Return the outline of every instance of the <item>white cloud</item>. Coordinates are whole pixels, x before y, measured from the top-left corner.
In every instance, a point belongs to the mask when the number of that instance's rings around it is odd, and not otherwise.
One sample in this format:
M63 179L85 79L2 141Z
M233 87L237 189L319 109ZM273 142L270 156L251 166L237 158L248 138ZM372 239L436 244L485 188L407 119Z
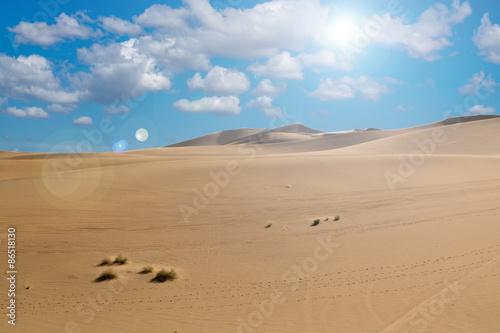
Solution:
M53 75L53 64L43 57L35 54L25 57L26 56L10 57L0 53L0 93L6 96L17 99L27 99L31 97L37 98L41 100L56 103L74 103L78 101L80 95L76 92L70 92L62 88L60 80Z
M481 25L475 32L473 37L473 41L476 45L480 51L480 54L485 56L487 61L497 64L500 64L500 26L497 24L492 25L489 17L489 13L485 13L481 20Z
M93 122L91 117L83 116L81 116L77 118L72 120L72 123L77 126L84 127L88 127L93 125Z
M496 112L495 108L491 107L487 107L483 105L475 105L467 110L466 115L477 115L479 114L488 115L492 114Z
M186 100L188 99L183 99L176 101L173 105L174 108L182 112L193 113L213 113L219 115L236 115L241 112L241 108L239 105L240 101L238 97L234 96L225 96L219 97L215 96L213 97L205 97L199 100L191 101Z
M141 14L133 18L136 23L146 27L152 27L178 31L187 31L191 29L188 24L188 20L193 16L186 7L181 7L177 9L174 9L167 5L154 4L148 8Z
M168 70L175 71L181 71L187 68L195 70L209 70L211 67L209 57L201 52L193 51L188 48L180 46L176 39L166 35L156 34L154 37L149 35L140 37L136 42L136 47L142 51L152 56L157 61L159 65L165 66Z
M258 62L250 65L247 69L260 75L266 76L277 79L302 80L304 77L301 64L296 58L292 57L288 51L283 51L283 52L267 60L266 64L261 64Z
M317 98L323 101L340 100L348 99L356 97L358 91L364 99L372 100L376 100L380 99L381 95L389 93L389 89L384 85L367 76L362 76L356 79L348 76L335 80L330 79L322 80L316 90L308 95Z
M77 14L69 16L62 12L58 17L55 17L56 24L48 26L46 22L36 22L32 23L26 22L21 22L15 27L8 28L8 30L15 33L15 42L23 44L30 44L47 46L62 42L66 39L87 39L92 36L98 34L89 27L80 23L91 20L82 12L78 12Z
M129 106L122 104L120 105L112 105L108 107L105 108L105 111L109 114L122 114L128 112L132 112L132 110Z
M169 77L158 67L154 58L137 47L137 39L133 38L121 43L114 43L107 46L95 44L89 49L86 48L78 49L78 58L85 63L90 65L90 73L80 73L72 78L72 83L86 94L82 97L86 101L107 104L121 102L140 97L145 93L168 89L172 86Z
M398 105L396 108L396 110L401 111L406 111L407 109L401 105Z
M99 21L101 22L101 27L105 30L118 35L123 35L132 36L140 34L144 32L141 26L132 22L118 18L113 15L109 17L99 17Z
M354 89L342 79L334 81L329 78L321 81L317 89L313 92L308 94L309 96L323 100L321 101L340 100L354 98L356 95Z
M275 96L284 92L285 92L287 86L286 82L284 82L278 85L274 85L269 79L262 79L259 83L259 84L256 88L252 90L252 94L258 96Z
M250 81L247 76L243 73L233 69L229 69L217 66L214 66L207 74L205 78L202 78L201 74L197 72L193 77L187 80L188 87L192 90L199 89L212 94L231 95L238 95L248 90L250 86Z
M328 10L326 6L322 6L319 0L274 0L258 4L252 8L239 9L229 8L219 11L213 8L208 0L184 0L185 6L175 10L165 5L153 5L135 19L136 23L146 26L155 27L175 39L177 44L183 49L210 55L233 57L251 59L276 55L282 49L301 51L327 18Z
M339 56L334 53L326 50L322 50L316 53L301 53L295 58L301 63L303 68L312 68L315 72L323 71L336 70L349 71L353 69L352 63L348 61L343 56Z
M283 112L280 107L274 106L272 104L273 100L271 97L267 96L260 96L248 102L245 106L247 107L260 109L266 116L271 117L281 117L283 116Z
M399 85L403 85L407 84L407 83L401 80L394 78L389 77L385 77L384 76L383 81L393 84Z
M247 69L260 75L267 76L276 79L300 80L304 78L303 70L307 68L312 68L315 72L336 70L349 71L353 68L352 64L342 56L339 56L330 51L323 50L316 53L301 53L294 57L291 56L290 52L284 51L270 58L263 64L257 62L249 66Z
M76 105L70 104L60 105L62 104L50 104L52 105L48 105L46 109L52 112L60 113L63 114L67 114L73 111L76 107Z
M8 98L4 97L0 97L0 107L1 107L5 104L7 104L8 100Z
M468 84L463 86L458 89L461 95L474 95L479 93L479 88L483 88L490 92L494 91L495 84L495 80L489 74L488 78L483 71L479 71L481 72L475 74L470 78L468 78Z
M23 108L11 107L7 107L4 112L14 117L23 118L40 119L49 118L49 114L39 107L29 107L22 109Z
M382 15L374 15L366 22L383 22L383 27L379 33L375 33L371 36L371 40L376 43L381 43L399 49L406 49L410 57L417 58L422 58L429 61L436 60L439 56L437 52L452 45L449 38L452 34L452 26L461 22L473 12L468 2L460 3L460 0L454 0L452 4L451 9L444 5L439 3L432 5L429 9L422 13L415 23L408 23L406 17L392 17L389 13Z

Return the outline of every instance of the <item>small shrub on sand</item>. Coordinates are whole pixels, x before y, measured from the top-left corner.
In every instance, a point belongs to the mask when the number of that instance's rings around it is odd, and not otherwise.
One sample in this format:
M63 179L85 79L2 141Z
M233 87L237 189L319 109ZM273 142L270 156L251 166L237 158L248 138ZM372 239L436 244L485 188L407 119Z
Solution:
M325 221L325 222L329 220L329 218L327 216L324 221Z
M142 271L138 272L141 274L148 274L153 272L153 267L151 266L145 266L147 267L143 267Z
M340 220L340 216L339 215L335 216L334 222L335 221L336 221Z
M321 221L319 220L321 219L318 219L314 220L312 224L311 225L311 226L315 226L319 225Z
M150 281L153 282L160 282L158 283L174 280L178 278L177 274L173 269L169 271L167 271L164 269L163 269L157 273L155 277Z
M122 265L126 264L128 261L129 260L125 257L120 256L122 255L118 255L113 262L113 264Z
M272 225L272 223L270 223L266 225L265 228L270 228Z
M105 258L100 262L99 266L107 266L112 264L110 263L112 263L110 259L106 258Z
M116 273L115 273L110 269L108 269L100 274L95 280L95 282L100 282L108 280L116 279L118 277Z

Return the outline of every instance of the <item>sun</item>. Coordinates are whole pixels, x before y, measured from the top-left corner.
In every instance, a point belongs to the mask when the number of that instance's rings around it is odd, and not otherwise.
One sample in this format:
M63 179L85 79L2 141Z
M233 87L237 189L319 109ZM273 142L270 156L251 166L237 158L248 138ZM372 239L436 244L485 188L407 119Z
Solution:
M332 20L330 32L331 35L329 37L334 41L338 43L347 43L352 42L355 36L358 27L355 19L346 16L344 17L339 17L333 20Z

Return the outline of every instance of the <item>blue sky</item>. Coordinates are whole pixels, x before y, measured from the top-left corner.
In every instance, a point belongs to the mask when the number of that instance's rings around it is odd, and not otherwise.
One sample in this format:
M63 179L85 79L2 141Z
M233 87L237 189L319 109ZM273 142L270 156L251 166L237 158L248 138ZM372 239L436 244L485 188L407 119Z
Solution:
M0 56L0 150L34 152L130 150L163 146L221 130L239 128L271 128L298 122L319 130L336 131L370 127L389 129L413 126L438 121L450 116L481 114L498 114L500 106L496 80L500 63L500 9L494 0L399 1L395 0L361 1L274 0L270 1L240 0L131 1L22 0L0 3L1 46Z

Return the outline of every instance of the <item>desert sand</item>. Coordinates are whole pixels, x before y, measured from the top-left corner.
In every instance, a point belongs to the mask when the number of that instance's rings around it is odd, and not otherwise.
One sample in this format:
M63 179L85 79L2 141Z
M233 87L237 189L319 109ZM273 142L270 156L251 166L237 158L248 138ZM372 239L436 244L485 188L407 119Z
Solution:
M2 332L322 332L500 332L500 117L467 117L401 130L355 130L328 134L296 124L273 130L247 129L219 132L169 147L134 151L123 154L56 154L0 153L0 184L1 258L6 258L7 227L16 227L17 254L16 327L6 324L7 279L2 279ZM130 260L126 265L111 266L118 275L117 280L93 282L105 268L97 266L101 260L122 254ZM176 270L180 279L163 283L150 283L154 273L163 268ZM137 274L144 266L153 266L153 274ZM316 218L321 220L317 226L310 226Z

